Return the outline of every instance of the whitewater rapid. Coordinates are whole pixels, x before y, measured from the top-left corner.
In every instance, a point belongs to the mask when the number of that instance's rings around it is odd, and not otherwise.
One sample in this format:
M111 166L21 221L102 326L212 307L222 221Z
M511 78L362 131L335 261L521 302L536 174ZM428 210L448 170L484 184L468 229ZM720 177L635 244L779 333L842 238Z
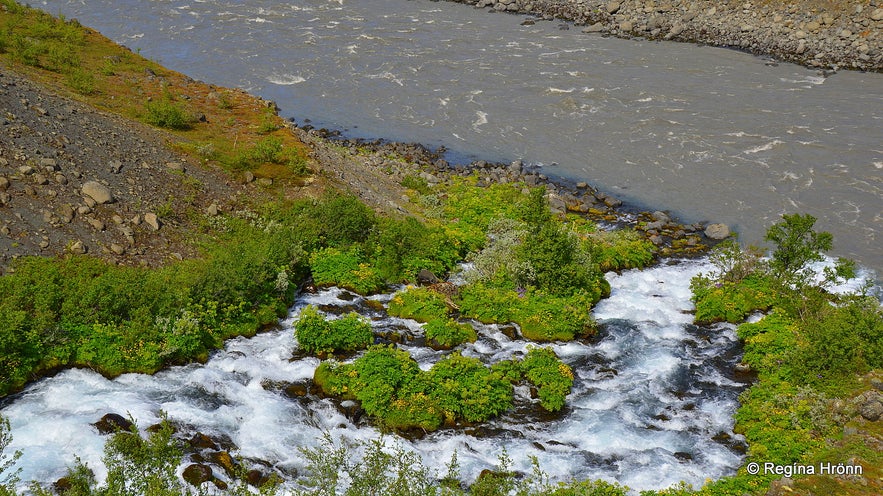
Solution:
M733 473L741 463L743 443L732 431L738 393L746 386L732 375L741 351L732 326L697 327L692 324L689 278L710 268L701 261L675 261L649 269L606 274L612 286L611 296L598 304L594 313L602 328L593 340L552 344L557 354L575 370L575 384L561 415L545 415L523 387L516 388L516 406L508 413L476 428L443 430L416 439L392 438L420 455L427 466L441 476L455 450L466 482L472 482L484 468L493 468L505 447L517 470L530 471L530 456L536 456L544 470L557 480L596 478L620 482L634 489L663 488L682 480L694 484ZM101 461L104 438L92 424L108 412L132 417L142 429L159 422L163 411L185 438L197 432L231 442L243 458L265 462L284 477L303 472L305 461L297 448L317 446L325 433L345 442L374 439L382 434L363 419L353 423L331 399L285 394L286 385L309 382L320 360L298 354L291 324L303 307L312 304L333 315L353 309L370 318L375 331L392 331L407 335L419 335L420 323L391 317L362 297L334 287L312 294L301 294L277 329L249 338L232 339L205 363L170 368L152 376L128 373L111 381L89 370L67 370L36 383L6 401L1 413L12 422L13 449L21 449L22 481L55 482L78 455L102 479L107 475ZM530 343L509 337L497 326L476 324L480 340L462 347L463 354L491 362L523 355ZM425 370L446 353L405 344ZM389 294L370 298L385 303Z

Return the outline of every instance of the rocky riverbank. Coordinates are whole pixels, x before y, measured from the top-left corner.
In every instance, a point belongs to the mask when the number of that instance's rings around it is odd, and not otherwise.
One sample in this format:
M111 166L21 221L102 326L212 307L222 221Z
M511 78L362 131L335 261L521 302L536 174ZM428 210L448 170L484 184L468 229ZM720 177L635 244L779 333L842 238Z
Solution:
M530 14L546 20L558 19L571 22L588 34L610 35L624 38L639 37L655 40L668 40L730 47L788 62L792 62L820 69L852 69L878 72L883 70L883 5L878 0L845 2L810 0L796 2L756 1L611 0L451 0L498 12ZM570 29L570 24L562 24L561 29Z

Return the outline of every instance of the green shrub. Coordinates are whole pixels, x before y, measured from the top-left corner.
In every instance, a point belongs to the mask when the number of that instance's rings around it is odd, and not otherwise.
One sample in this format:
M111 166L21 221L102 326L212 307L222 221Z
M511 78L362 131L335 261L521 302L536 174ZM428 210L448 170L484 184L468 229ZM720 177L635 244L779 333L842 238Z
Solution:
M537 291L529 291L523 295L513 290L496 288L480 283L476 283L461 287L457 300L462 315L486 323L514 323L518 324L524 337L534 341L567 341L592 335L596 332L596 324L591 314L592 305L597 301L598 296L582 292L578 292L569 296L558 296L545 294Z
M592 306L598 300L598 295L584 292L578 292L569 296L555 296L531 291L520 301L515 313L515 323L519 324L522 335L527 339L538 342L555 341L568 341L578 338L584 338L595 334L597 326L591 313Z
M803 384L810 384L825 392L837 393L853 385L857 374L864 374L873 369L883 368L883 310L875 297L856 297L838 306L827 304L817 307L811 318L803 320L800 330L800 339L793 357L792 366L797 380Z
M318 286L339 286L356 292L360 294L369 294L382 290L385 286L384 282L374 267L369 264L358 247L353 247L346 251L342 251L336 248L326 248L313 253L310 257L310 266L314 281Z
M791 363L793 351L798 339L799 328L793 320L782 312L774 309L770 314L759 321L754 323L743 323L737 329L738 336L745 344L743 362L750 365L752 369L762 374L784 377L790 376L790 368L787 364Z
M537 387L540 403L542 407L552 412L560 411L565 403L566 397L570 394L574 377L571 368L560 360L551 348L531 348L522 363L521 368L525 377Z
M509 323L515 321L517 308L520 304L520 295L513 289L502 289L482 283L474 283L461 287L456 301L460 308L462 316L475 319L485 324L496 323Z
M654 260L657 249L655 245L635 231L628 229L618 229L611 231L601 231L585 236L583 243L584 249L590 253L592 261L598 264L601 271L619 271L629 269L646 267Z
M476 358L464 357L457 351L434 365L428 373L427 382L432 385L430 396L441 408L447 420L462 418L469 422L478 422L486 420L507 410L512 406L513 396L512 385L483 364Z
M431 189L428 183L425 178L411 174L407 174L401 181L401 185L407 188L415 190L419 193L424 195L429 193Z
M383 426L396 430L422 429L428 431L437 429L445 422L451 423L461 419L471 422L483 421L508 409L512 404L512 383L496 371L484 366L478 359L464 357L456 352L437 363L428 372L422 372L408 352L385 346L371 346L366 353L350 364L339 364L335 362L325 362L315 371L314 381L326 394L354 398L360 401L363 409Z
M313 354L344 352L349 352L365 348L373 342L373 335L370 323L365 319L354 312L335 320L330 321L320 314L314 306L308 306L301 311L295 326L295 334L302 349L307 352Z
M83 95L92 95L95 91L95 78L89 71L78 68L73 68L67 72L65 81L68 86L77 92Z
M796 282L807 277L806 269L809 263L823 260L820 252L830 250L833 244L833 236L827 232L815 232L813 228L816 218L808 214L784 214L782 222L773 225L766 231L765 240L773 242L776 246L771 257L770 266L774 274L780 278L789 282Z
M460 251L459 243L448 236L443 229L430 227L411 217L401 219L381 218L366 243L366 250L373 264L384 279L391 282L400 282L415 281L420 270L426 269L440 276L448 272L461 260L463 255Z
M772 278L759 274L754 274L737 283L727 281L715 282L703 276L696 276L691 282L691 288L696 308L695 313L695 322L700 323L709 323L722 321L737 323L742 321L753 312L768 310L777 300L778 296L779 286Z
M449 311L444 296L437 292L426 288L411 286L394 294L388 305L388 313L392 316L413 319L422 323L445 318Z
M191 128L191 121L183 108L167 99L148 101L145 106L146 112L144 119L148 124L159 127L176 130L185 130Z
M475 342L477 338L477 334L471 325L464 323L460 323L452 319L447 319L442 318L430 320L424 327L426 340L435 347L449 349L465 342Z

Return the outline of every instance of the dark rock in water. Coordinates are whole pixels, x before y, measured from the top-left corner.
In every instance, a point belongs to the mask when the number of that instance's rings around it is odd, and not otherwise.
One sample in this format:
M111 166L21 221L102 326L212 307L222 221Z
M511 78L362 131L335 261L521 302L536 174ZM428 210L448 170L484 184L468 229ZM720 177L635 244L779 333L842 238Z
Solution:
M97 422L93 424L101 434L112 434L119 431L130 431L134 425L133 422L118 414L110 413L105 415Z
M215 452L212 452L207 455L208 460L223 469L231 477L235 476L236 462L228 452L224 451L219 451Z
M188 441L191 447L195 449L217 449L217 444L208 436L202 433L198 432Z
M690 453L684 452L675 452L674 454L675 458L676 458L682 461L689 461L693 459L693 457Z
M184 469L182 476L186 482L197 487L203 483L213 479L213 474L211 469L209 466L201 464L192 464Z
M308 387L304 384L293 384L285 388L285 394L290 397L296 398L297 397L305 397L308 393Z
M436 284L440 282L437 276L430 271L426 269L421 269L417 275L417 281L421 284Z
M269 475L265 474L260 470L256 469L252 469L247 472L246 476L246 480L248 484L254 487L260 487L266 484L270 479Z
M711 438L714 440L714 441L725 444L731 441L732 437L731 435L725 432L721 431Z
M511 340L515 340L519 338L517 328L513 325L509 325L503 324L498 326L501 333Z

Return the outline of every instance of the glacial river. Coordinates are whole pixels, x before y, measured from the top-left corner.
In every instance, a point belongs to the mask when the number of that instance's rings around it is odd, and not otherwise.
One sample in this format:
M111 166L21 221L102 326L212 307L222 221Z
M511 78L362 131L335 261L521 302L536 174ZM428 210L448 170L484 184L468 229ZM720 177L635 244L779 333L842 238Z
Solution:
M488 13L468 6L424 0L243 0L89 0L42 0L37 3L49 12L73 17L166 66L215 84L240 87L278 102L285 116L315 125L344 130L349 136L380 137L448 147L457 159L522 160L546 164L547 172L582 180L640 207L669 210L689 222L704 220L729 223L747 243L761 243L764 231L784 213L805 212L820 218L818 226L835 234L835 254L852 257L883 274L883 75L842 72L826 78L815 71L730 50L682 44L613 39L564 29L557 21L521 26L524 16Z

